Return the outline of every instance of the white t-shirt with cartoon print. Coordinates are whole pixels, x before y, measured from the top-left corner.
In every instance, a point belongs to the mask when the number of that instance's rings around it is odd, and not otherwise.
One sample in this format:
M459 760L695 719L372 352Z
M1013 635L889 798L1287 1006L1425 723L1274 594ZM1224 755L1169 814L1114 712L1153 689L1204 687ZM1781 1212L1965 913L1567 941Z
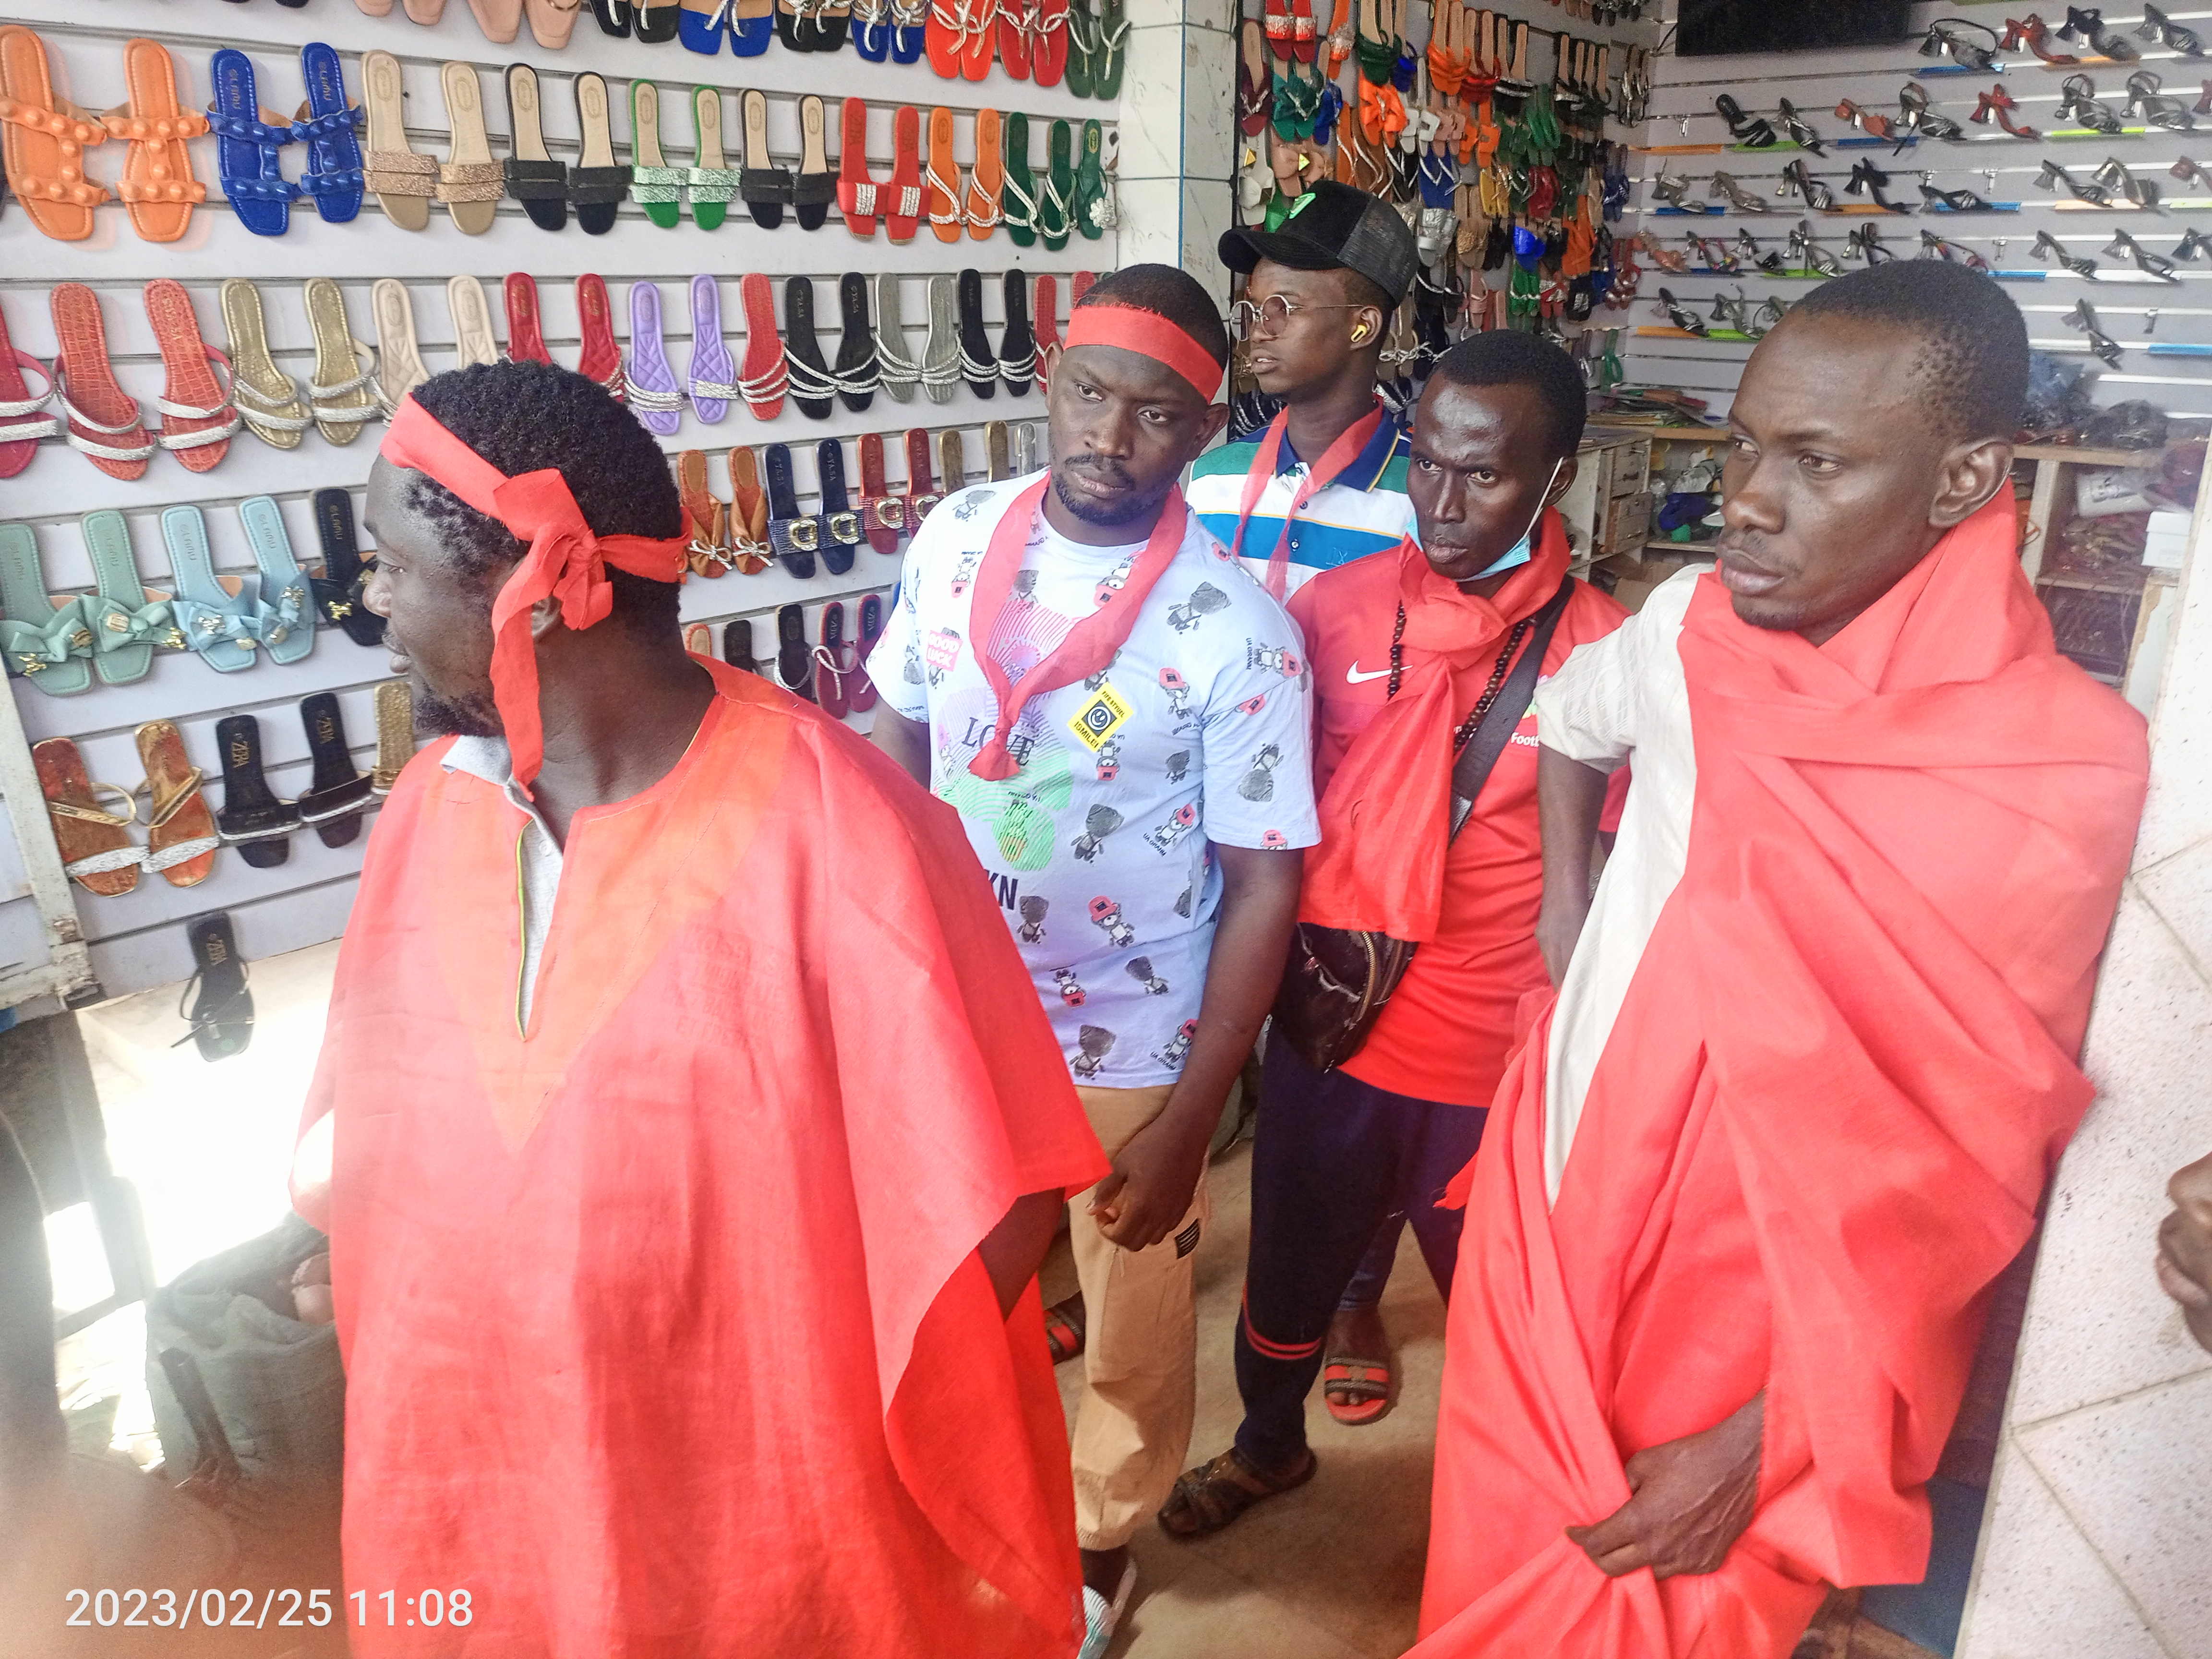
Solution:
M1311 786L1310 682L1299 629L1191 514L1180 550L1145 600L1127 640L1106 670L1030 700L1007 747L1022 770L1004 783L978 778L969 767L995 727L996 698L975 659L975 634L994 620L970 617L976 574L999 518L1034 477L967 489L946 497L917 531L906 558L899 598L867 666L885 704L931 729L932 791L959 810L1079 1084L1137 1089L1175 1081L1195 1029L1222 893L1214 843L1255 849L1307 848L1320 839ZM1071 542L1052 532L1038 511L1006 611L984 643L1016 678L1050 653L1105 589L1123 584L1144 544L1097 549Z

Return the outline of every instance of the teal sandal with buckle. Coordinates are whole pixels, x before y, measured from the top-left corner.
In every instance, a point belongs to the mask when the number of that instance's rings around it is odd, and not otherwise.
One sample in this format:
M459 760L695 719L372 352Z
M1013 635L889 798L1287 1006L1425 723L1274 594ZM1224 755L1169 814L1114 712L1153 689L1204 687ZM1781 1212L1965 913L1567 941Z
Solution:
M145 678L150 670L155 646L181 648L185 642L176 627L170 598L144 586L137 566L125 521L118 511L103 508L83 516L81 531L98 584L96 594L83 596L83 613L94 636L93 665L103 684L130 684Z
M93 636L87 627L79 598L58 599L47 594L33 533L26 524L0 524L0 648L9 672L30 679L49 695L66 696L82 692L91 686Z

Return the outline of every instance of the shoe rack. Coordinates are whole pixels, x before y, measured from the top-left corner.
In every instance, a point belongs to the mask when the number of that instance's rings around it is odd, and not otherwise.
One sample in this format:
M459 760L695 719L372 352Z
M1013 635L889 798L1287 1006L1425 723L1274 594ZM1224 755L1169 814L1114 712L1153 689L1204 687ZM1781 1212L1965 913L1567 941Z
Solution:
M690 378L692 278L718 279L725 343L740 366L747 346L739 277L767 275L781 320L789 276L811 277L818 343L833 366L841 343L838 278L860 271L873 292L878 273L898 280L908 357L924 351L932 276L981 271L985 329L994 349L1004 327L1001 273L1054 274L1063 332L1074 273L1115 269L1118 233L1020 248L1001 227L984 239L942 243L926 222L906 244L853 235L833 204L821 229L759 228L734 200L721 227L664 228L626 199L608 234L542 230L512 197L499 200L489 231L465 235L441 204L418 232L388 219L372 190L352 222L330 224L302 198L281 237L250 234L223 196L214 137L190 140L193 171L209 195L175 243L142 241L121 203L100 206L87 240L50 240L14 199L0 210L0 307L15 345L47 364L57 350L47 294L60 281L84 282L97 293L117 379L155 426L165 373L142 293L156 276L182 283L207 345L227 349L220 283L240 276L258 285L275 362L304 387L317 361L302 288L313 277L337 283L353 336L373 349L378 338L371 284L388 277L407 286L423 367L434 374L459 361L448 280L476 277L501 347L507 337L501 284L512 271L536 278L544 338L556 362L576 367L582 341L574 279L589 271L606 280L617 339L629 355L632 283L658 285L667 357L680 385ZM842 100L865 98L872 176L892 176L894 112L920 110L926 167L931 111L951 108L963 176L974 161L976 115L986 109L1030 116L1031 167L1044 170L1052 120L1095 121L1113 131L1118 105L1012 78L995 62L982 80L940 79L928 63L865 62L855 51L794 52L778 41L750 58L604 35L586 5L564 50L539 46L526 24L511 43L490 42L464 0L425 27L398 6L373 17L349 0L104 0L100 6L19 0L11 15L45 41L56 94L92 112L125 104L124 45L143 35L169 49L183 110L208 108L213 53L234 47L252 61L261 104L288 118L303 98L301 47L319 41L335 48L349 97L364 104L362 54L380 49L400 61L409 145L444 162L451 135L440 66L458 61L475 70L493 160L508 154L505 69L519 62L536 68L550 157L574 165L580 148L574 76L593 71L607 82L616 161L632 161L630 82L647 77L659 88L665 164L694 165L693 88L718 88L730 166L744 164L740 92L764 92L772 161L798 171L800 97L823 99L827 164L839 166ZM174 505L201 508L218 574L255 568L238 507L259 495L275 498L297 560L312 571L321 550L309 498L330 486L352 491L356 511L383 428L374 418L343 447L312 429L289 452L240 430L220 464L196 473L161 451L135 483L112 478L57 439L46 439L25 471L0 482L0 520L31 526L51 592L85 592L95 581L78 521L95 508L121 511L146 586L167 592L172 578L159 517ZM289 800L310 785L301 699L335 692L356 763L366 773L377 760L374 695L389 662L325 622L303 660L219 674L192 652L159 651L145 679L57 697L19 677L8 680L27 740L75 738L93 778L130 787L143 777L132 732L143 720L173 720L216 807L223 794L214 727L225 715L257 715L270 787ZM302 829L281 866L254 869L227 846L204 883L179 888L150 873L119 898L70 889L97 979L111 996L184 980L193 968L183 924L205 912L227 911L248 960L330 939L343 931L368 835L335 849ZM1016 398L1002 382L988 401L958 384L948 401L896 401L878 389L869 409L808 419L788 397L775 420L757 420L740 401L709 426L686 399L665 452L706 451L710 489L728 501L731 446L789 445L802 514L819 511L815 446L837 438L855 508L860 491L857 436L884 434L890 492L904 491L907 430L957 433L969 481L986 476L985 421L1031 422L1042 455L1046 405L1038 388ZM803 605L808 643L819 640L824 605L842 603L847 640L856 637L860 598L892 588L901 562L861 544L848 574L799 580L781 567L686 583L683 620L707 625L717 655L728 622L751 622L754 654L772 676L779 607ZM45 934L7 824L0 820L0 964L41 959ZM86 172L112 187L128 146L114 140L86 151ZM283 175L301 176L304 145L283 148Z

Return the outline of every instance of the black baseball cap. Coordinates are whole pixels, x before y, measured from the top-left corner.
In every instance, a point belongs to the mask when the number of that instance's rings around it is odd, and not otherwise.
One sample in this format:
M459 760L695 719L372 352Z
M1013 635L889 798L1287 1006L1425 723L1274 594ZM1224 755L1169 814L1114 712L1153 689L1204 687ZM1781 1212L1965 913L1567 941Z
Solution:
M1419 264L1414 234L1398 210L1380 198L1334 180L1322 180L1292 203L1279 228L1270 233L1262 227L1239 228L1223 234L1218 244L1219 257L1231 271L1249 275L1262 258L1291 269L1315 270L1347 269L1371 280L1397 303L1405 298Z

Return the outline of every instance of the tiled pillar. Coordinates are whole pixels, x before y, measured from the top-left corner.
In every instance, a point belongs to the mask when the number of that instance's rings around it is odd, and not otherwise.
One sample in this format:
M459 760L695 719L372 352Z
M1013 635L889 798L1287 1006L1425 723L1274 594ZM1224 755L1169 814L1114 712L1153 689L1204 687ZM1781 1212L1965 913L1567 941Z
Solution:
M1177 265L1194 275L1227 307L1229 278L1216 253L1218 237L1231 223L1234 140L1236 0L1129 0L1126 15L1131 25L1120 109L1120 258L1123 264L1157 263Z

